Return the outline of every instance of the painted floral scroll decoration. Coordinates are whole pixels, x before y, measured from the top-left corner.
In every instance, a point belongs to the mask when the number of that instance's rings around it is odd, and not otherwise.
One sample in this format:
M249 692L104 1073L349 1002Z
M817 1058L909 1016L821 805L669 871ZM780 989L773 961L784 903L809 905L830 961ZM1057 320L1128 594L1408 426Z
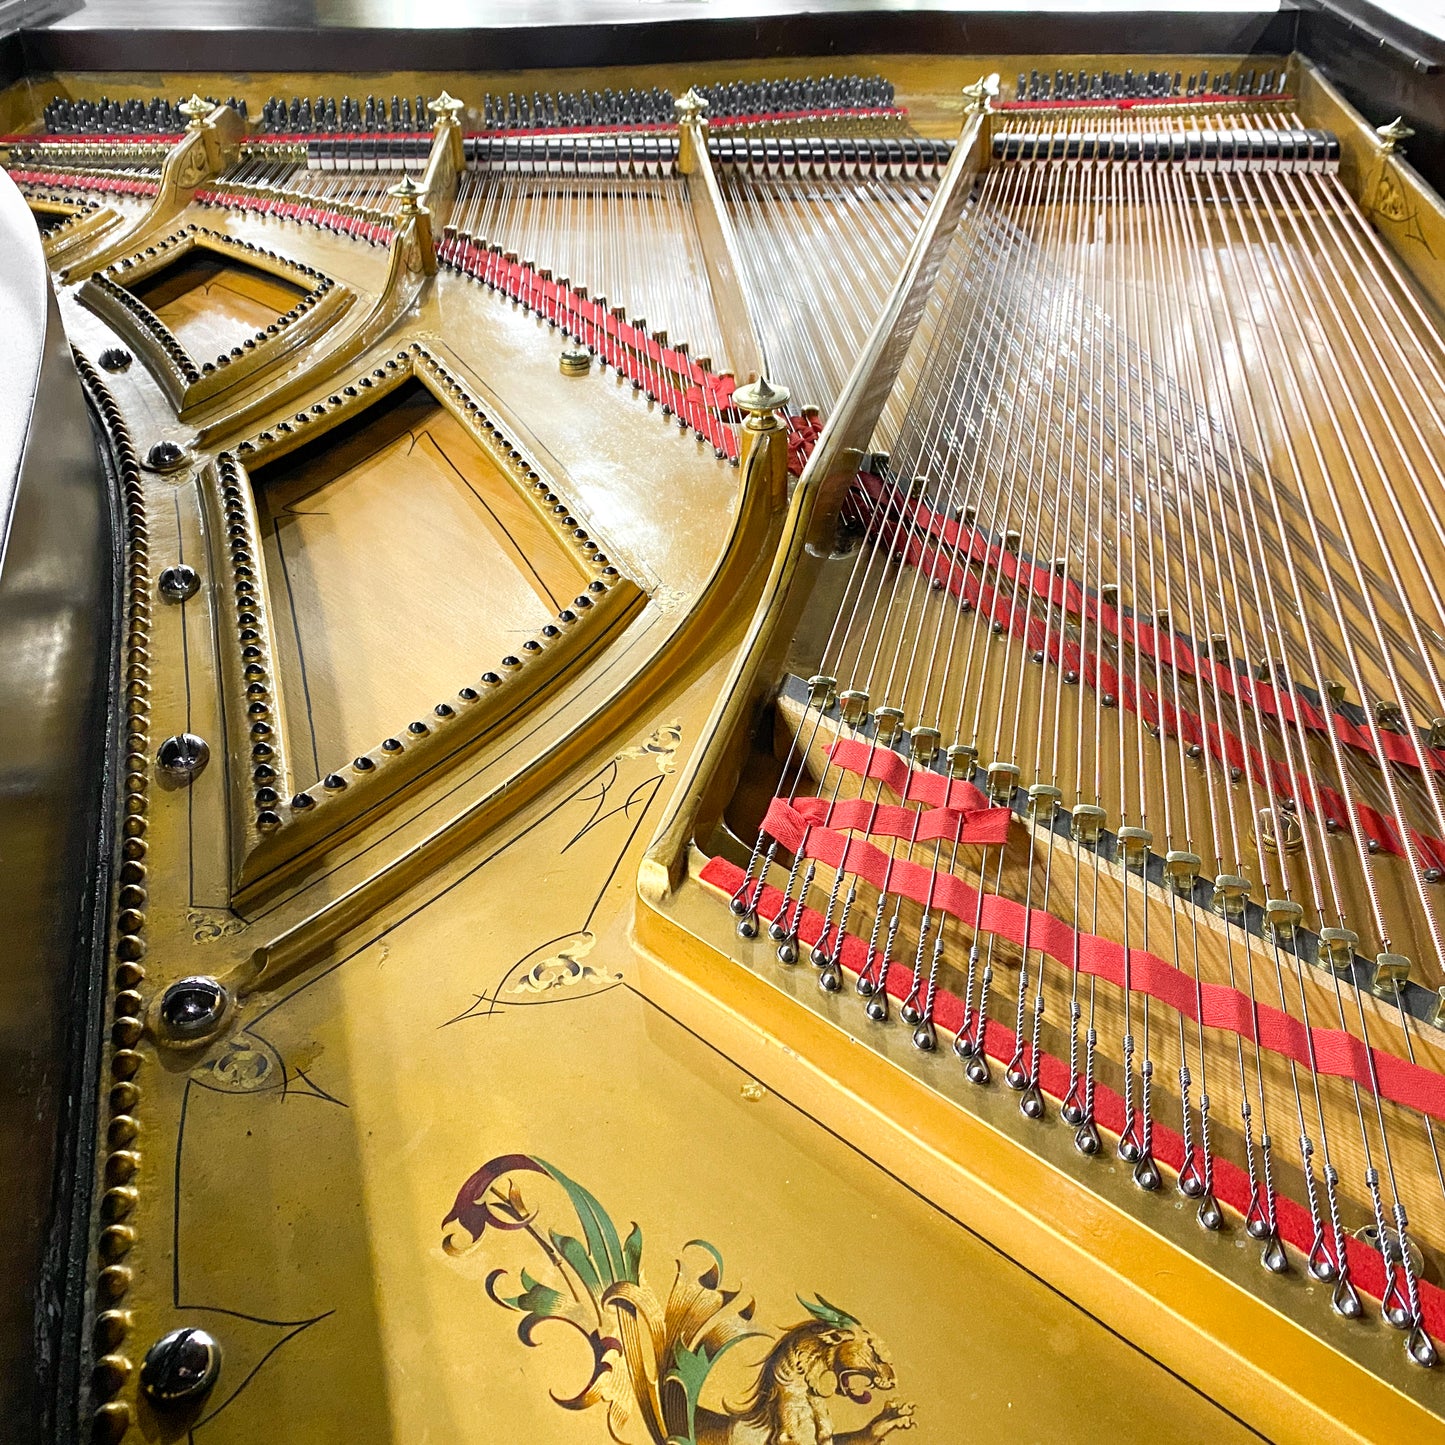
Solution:
M488 1231L525 1232L535 1250L536 1262L512 1275L501 1267L486 1275L485 1289L492 1301L522 1316L516 1332L523 1344L536 1347L542 1325L560 1322L577 1331L591 1348L592 1374L574 1394L551 1397L569 1411L604 1407L610 1436L624 1445L867 1445L914 1424L911 1404L889 1401L861 1428L835 1433L830 1405L840 1397L867 1406L875 1391L892 1391L897 1383L886 1350L854 1317L823 1299L800 1300L809 1318L779 1333L754 1327L754 1299L723 1286L723 1257L713 1245L698 1239L685 1245L664 1300L642 1278L642 1233L634 1223L624 1238L595 1196L553 1166L532 1156L513 1154L493 1158L467 1180L443 1224L443 1248L456 1257L481 1249ZM773 1340L745 1398L732 1407L715 1399L711 1408L701 1404L709 1379L722 1356L745 1340ZM560 1187L575 1216L577 1233L543 1226L541 1210L529 1206L517 1181L522 1174L542 1175Z

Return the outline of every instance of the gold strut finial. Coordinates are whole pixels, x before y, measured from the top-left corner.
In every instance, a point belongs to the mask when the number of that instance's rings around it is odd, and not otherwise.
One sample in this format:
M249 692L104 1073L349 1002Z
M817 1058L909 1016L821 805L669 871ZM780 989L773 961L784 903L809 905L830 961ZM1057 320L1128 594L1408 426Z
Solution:
M1386 125L1377 127L1376 132L1381 141L1383 153L1387 155L1393 154L1400 150L1402 143L1415 135L1414 129L1405 123L1402 116L1398 116Z
M465 108L465 103L452 97L444 89L437 98L428 102L427 107L435 118L434 127L455 119Z
M772 384L761 374L756 380L733 390L733 403L747 414L739 430L740 457L745 486L751 478L755 486L760 481L773 506L778 509L787 503L788 431L778 412L790 399L787 389Z
M1380 143L1378 167L1370 196L1368 211L1371 216L1392 220L1400 220L1398 206L1391 207L1391 200L1398 201L1398 186L1391 178L1391 158L1403 156L1403 143L1416 133L1405 123L1402 116L1398 116L1392 121L1375 129Z
M762 416L777 411L788 402L790 394L786 388L774 386L763 375L756 380L733 391L733 401L740 408L753 415Z
M180 112L188 117L188 130L201 130L205 121L215 107L194 92L190 98L179 106Z
M709 107L707 99L691 86L684 94L675 100L674 107L679 124L686 124L704 118Z
M697 152L700 143L705 147L701 134L706 124L707 100L692 87L673 103L679 130L679 143L677 167L680 174L689 175L698 172L700 162Z
M397 198L400 203L398 209L399 215L410 216L418 214L420 207L419 198L422 194L409 173L404 173L402 180L388 190L388 194Z
M977 114L985 112L989 109L992 101L999 94L1000 82L999 74L995 72L963 88L964 109L966 114Z

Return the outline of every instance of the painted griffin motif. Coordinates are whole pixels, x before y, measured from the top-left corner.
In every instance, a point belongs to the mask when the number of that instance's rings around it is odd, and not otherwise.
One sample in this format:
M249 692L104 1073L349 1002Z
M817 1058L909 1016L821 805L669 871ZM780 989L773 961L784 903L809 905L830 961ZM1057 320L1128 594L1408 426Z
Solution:
M753 1392L739 1416L698 1411L697 1445L830 1445L864 1445L884 1439L891 1431L913 1427L913 1405L890 1401L862 1428L835 1434L828 1401L839 1395L866 1405L874 1392L895 1389L895 1376L885 1348L861 1324L821 1299L815 1304L799 1301L817 1317L785 1331L763 1362Z
M567 1324L591 1346L593 1374L576 1395L552 1398L572 1411L605 1405L609 1433L624 1445L869 1445L914 1425L912 1404L888 1401L864 1426L835 1432L831 1409L840 1398L866 1407L876 1392L894 1391L897 1382L886 1349L855 1318L823 1299L799 1300L810 1317L778 1334L743 1401L714 1410L700 1404L704 1386L721 1356L743 1340L767 1338L767 1332L753 1328L754 1300L722 1286L722 1256L707 1241L689 1241L677 1263L668 1296L662 1300L641 1278L642 1235L635 1223L624 1240L595 1197L552 1166L529 1155L502 1155L488 1162L465 1183L443 1225L443 1248L453 1256L473 1253L488 1231L526 1232L544 1264L540 1277L526 1267L517 1272L521 1288L512 1294L506 1269L493 1269L485 1279L491 1300L522 1315L517 1336L531 1347L542 1324ZM542 1229L520 1193L515 1177L527 1173L544 1174L563 1189L576 1214L580 1235Z

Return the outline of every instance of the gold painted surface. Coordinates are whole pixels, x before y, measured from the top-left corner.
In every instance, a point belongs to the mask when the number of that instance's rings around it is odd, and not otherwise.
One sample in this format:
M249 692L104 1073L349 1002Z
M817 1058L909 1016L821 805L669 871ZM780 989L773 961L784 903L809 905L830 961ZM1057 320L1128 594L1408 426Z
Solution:
M980 1426L1057 1438L1061 1420L1077 1422L1066 1438L1150 1439L1166 1421L1186 1439L1255 1438L1237 1422L870 1163L867 1135L851 1150L703 1043L616 983L636 968L624 936L626 881L661 798L657 761L674 762L650 734L638 736L616 777L594 775L550 793L518 843L496 837L435 881L449 891L390 930L382 920L339 947L336 967L246 1011L232 1040L195 1072L173 1061L147 1092L148 1135L176 1140L175 1164L158 1148L143 1243L131 1252L137 1338L184 1324L203 1324L225 1341L228 1384L257 1369L237 1400L219 1391L198 1438L243 1439L279 1428L287 1441L454 1438L475 1428L504 1430L511 1438L587 1442L606 1438L601 1412L567 1414L548 1397L581 1387L589 1361L566 1330L542 1330L535 1351L516 1340L516 1318L485 1298L485 1275L516 1256L445 1258L441 1220L468 1174L495 1154L522 1151L547 1160L598 1195L622 1228L636 1218L648 1243L643 1278L663 1290L686 1241L705 1237L726 1259L725 1283L758 1294L758 1325L772 1332L802 1317L795 1296L819 1294L859 1318L887 1346L921 1439L950 1440L961 1402ZM180 920L156 942L194 968L209 966L215 948L246 944L225 914ZM750 1388L763 1344L742 1346L705 1401L718 1410ZM706 689L680 712L683 733L699 721ZM877 1407L837 1409L838 1426L867 1420ZM582 907L603 887L609 893L590 920Z
M1253 1435L1008 1261L638 997L626 981L636 966L626 935L628 868L672 778L652 753L562 781L524 822L447 871L445 904L377 921L348 940L333 969L249 1015L231 1053L180 1081L186 1125L179 1157L181 1301L192 1308L158 1312L155 1323L202 1323L234 1339L236 1375L284 1339L246 1390L197 1432L200 1439L241 1442L278 1429L287 1441L462 1439L469 1435L582 1444L607 1440L604 1404L574 1414L547 1397L571 1395L586 1382L591 1360L575 1330L543 1325L530 1349L516 1337L520 1315L487 1298L490 1271L547 1275L546 1255L533 1238L496 1233L456 1259L442 1252L443 1219L468 1176L494 1156L518 1152L546 1161L597 1197L621 1232L641 1226L643 1281L665 1295L687 1241L705 1239L724 1259L722 1283L758 1300L752 1327L767 1336L808 1317L796 1298L820 1296L856 1317L890 1352L898 1386L865 1406L833 1404L838 1430L859 1426L892 1400L913 1404L916 1440L956 1440L958 1425L1040 1439L1074 1421L1076 1438L1144 1439L1165 1418L1182 1439L1243 1440ZM714 1411L747 1395L770 1339L738 1344L703 1399ZM557 1186L531 1173L512 1175L540 1230L580 1231ZM709 696L705 686L682 700L676 714L688 739ZM227 1322L203 1306L296 1323ZM216 1248L217 1233L247 1240L246 1249Z
M294 454L252 473L268 574L283 583L274 620L280 689L289 698L295 785L303 788L428 710L456 686L459 658L495 660L514 651L585 586L587 574L553 539L495 464L425 391L401 395L400 403L334 448L323 446L319 455ZM413 627L397 627L402 616L427 633L428 647L417 648Z
M1352 1377L1330 1374L1292 1417L1243 1361L1210 1359L1217 1405L1153 1359L1192 1375L1233 1295L1196 1283L1169 1252L1179 1228L1143 1229L1127 1183L1101 1203L1068 1188L1031 1196L1061 1163L988 1152L987 1243L957 1222L955 1104L915 1106L834 1042L832 1082L776 1041L818 1006L740 990L717 953L683 942L658 965L635 944L637 871L691 758L705 741L782 528L772 463L732 470L609 371L562 376L557 331L474 281L408 264L411 288L392 311L398 256L290 222L192 207L189 217L338 277L377 326L344 362L318 342L295 369L251 389L201 433L181 422L143 366L107 379L141 453L162 437L195 447L192 466L141 478L150 571L182 558L203 569L203 591L179 608L144 589L149 746L183 725L213 740L213 763L185 790L139 768L147 888L141 977L117 967L119 1017L109 1062L114 1084L97 1176L97 1312L96 1355L116 1382L107 1430L135 1410L134 1439L194 1439L604 1441L659 1441L640 1411L650 1380L624 1316L661 1317L676 1283L700 1290L719 1331L747 1333L706 1376L698 1441L779 1445L766 1425L740 1423L766 1351L810 1321L839 1333L828 1349L866 1351L870 1401L822 1397L838 1445L885 1438L1246 1439L1235 1411L1287 1438L1321 1438ZM200 474L222 448L323 403L343 381L415 345L425 345L566 489L566 499L647 595L618 635L475 745L422 770L384 806L316 836L274 887L235 895L228 832L250 784L224 752L221 630L235 625L222 559L225 521L202 503ZM569 564L450 412L427 406L399 432L330 469L288 458L256 471L277 665L293 753L304 706L294 622L323 702L312 773L353 754L478 673L537 603L556 613ZM594 1312L598 1327L623 1336L605 1399L564 1409L594 1368L582 1270L547 1231L573 1236L596 1263L571 1186L597 1202L625 1242L639 1226L638 1277ZM194 1416L164 1421L139 1400L135 1375L149 1341L182 1324L205 1325L226 1351L220 1386ZM883 71L926 134L959 134L958 85L987 69L1028 70L1029 57L873 58L829 67ZM235 1001L216 1039L189 1050L164 1041L154 1008L168 982L199 971L225 979ZM275 90L354 91L355 77L186 77L186 86L260 101ZM486 1196L495 1224L474 1244L443 1224L475 1170L510 1155ZM1027 1253L1032 1218L1045 1216L1079 1307L998 1252ZM636 86L818 70L816 60L627 71ZM516 88L517 76L365 77L385 94ZM176 325L208 325L256 298L216 289L169 302ZM66 290L61 303L74 341L91 359L118 338ZM1290 1297L1255 1287L1262 1350L1296 1348L1270 1318ZM619 71L529 74L527 89L607 84ZM1334 1366L1329 1351L1299 1346L1295 1379ZM116 77L65 77L72 95L118 91ZM297 538L306 580L280 608ZM878 1084L877 1108L859 1107L844 1079ZM175 77L125 77L123 89L169 91ZM517 1326L545 1300L529 1344Z
M277 316L287 311L304 292L282 278L204 251L193 251L170 266L130 288L137 298L161 319L191 355L207 358L223 353L274 322Z

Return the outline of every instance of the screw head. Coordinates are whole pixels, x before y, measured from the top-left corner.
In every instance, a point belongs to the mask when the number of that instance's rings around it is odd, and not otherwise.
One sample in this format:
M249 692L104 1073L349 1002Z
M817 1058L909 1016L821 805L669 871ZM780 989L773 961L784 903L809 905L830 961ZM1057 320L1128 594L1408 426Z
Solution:
M187 460L187 452L177 443L169 439L155 443L149 450L146 459L146 466L151 470L161 472L173 471L184 465Z
M191 733L183 733L167 737L160 745L157 752L157 764L162 771L177 779L189 781L204 768L209 758L209 746L203 738Z
M210 1334L200 1328L181 1328L168 1333L155 1342L147 1352L141 1371L141 1386L151 1403L161 1408L173 1408L196 1400L211 1389L219 1376L221 1361L221 1346Z
M182 563L165 568L160 575L158 581L158 590L161 596L170 602L182 602L195 595L199 588L200 578L196 570L187 564Z
M178 1038L193 1038L209 1032L221 1018L226 1008L227 998L226 989L215 979L208 976L190 976L174 982L163 993L159 1009L161 1019L169 1033Z

